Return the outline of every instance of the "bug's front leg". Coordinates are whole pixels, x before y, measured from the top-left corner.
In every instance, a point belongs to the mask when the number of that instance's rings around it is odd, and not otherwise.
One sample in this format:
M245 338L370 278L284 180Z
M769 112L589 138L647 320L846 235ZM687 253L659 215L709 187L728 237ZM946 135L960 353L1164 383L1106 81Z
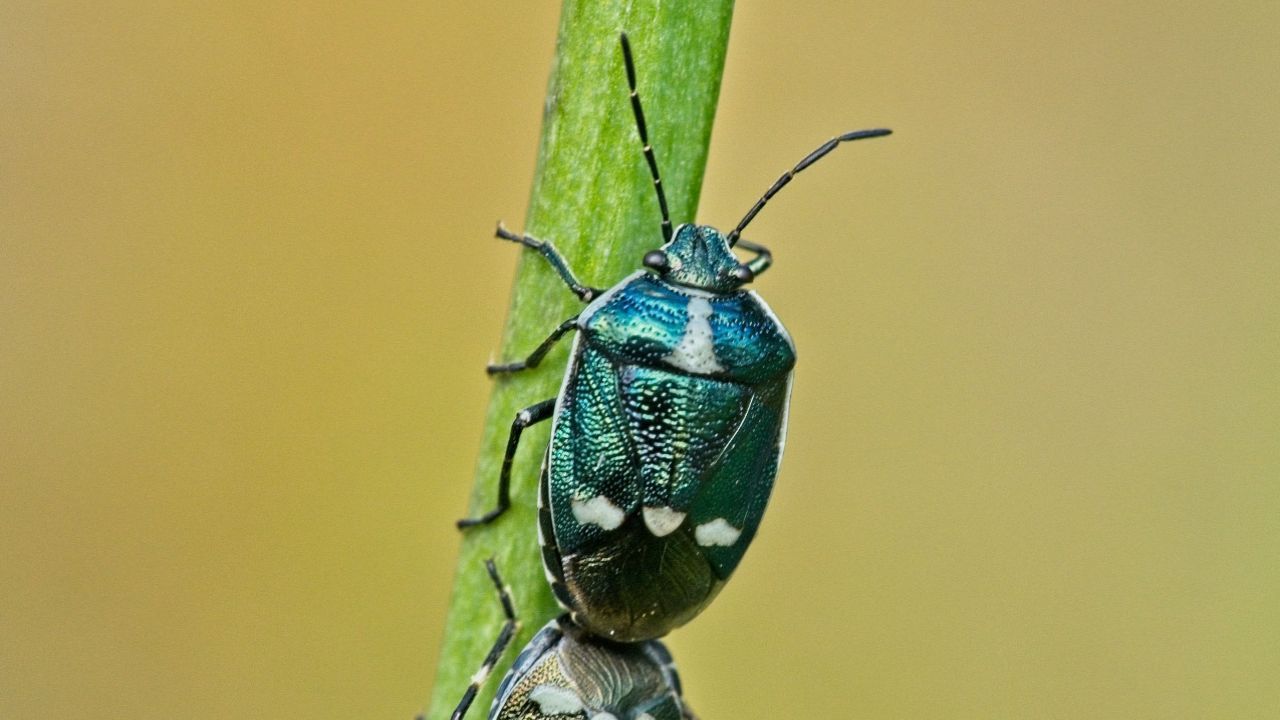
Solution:
M510 479L511 469L522 432L527 427L550 418L554 412L556 398L552 398L520 410L513 421L499 477L498 496L497 506L492 510L476 518L466 518L458 520L455 525L461 530L477 525L490 523L496 519L510 507Z
M490 375L515 372L535 368L560 338L571 330L575 329L578 316L575 315L562 323L524 360L505 364L489 364L486 368L486 372Z
M570 268L567 262L551 242L538 240L527 234L518 235L506 229L500 222L496 230L495 237L517 243L538 251L548 262L573 293L583 302L589 302L603 292L599 289L589 287L580 283Z
M751 270L753 277L758 276L770 267L772 263L772 255L770 250L765 246L739 239L735 246L753 253L757 255L744 264Z

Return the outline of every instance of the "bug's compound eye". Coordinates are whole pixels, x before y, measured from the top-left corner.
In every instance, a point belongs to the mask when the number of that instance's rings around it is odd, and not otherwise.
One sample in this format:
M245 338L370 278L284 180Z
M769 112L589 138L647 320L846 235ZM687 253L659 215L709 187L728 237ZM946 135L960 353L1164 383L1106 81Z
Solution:
M658 272L660 274L664 273L670 269L670 264L666 253L659 250L654 250L645 254L642 261L643 265Z
M731 270L729 274L734 280L741 284L749 283L754 279L755 274L747 265L738 265Z

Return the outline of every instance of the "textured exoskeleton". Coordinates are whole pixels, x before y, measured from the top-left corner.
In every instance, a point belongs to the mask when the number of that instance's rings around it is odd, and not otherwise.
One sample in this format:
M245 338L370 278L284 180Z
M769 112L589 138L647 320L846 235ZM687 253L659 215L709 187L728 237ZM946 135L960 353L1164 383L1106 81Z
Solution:
M766 248L740 239L741 231L793 176L830 152L842 142L886 135L888 130L853 131L827 141L778 178L729 234L695 223L672 228L636 88L634 64L624 35L623 54L637 127L662 211L662 247L643 256L643 269L603 292L581 284L553 244L498 228L498 236L539 251L588 307L559 326L523 361L489 367L491 374L534 368L557 340L574 329L578 331L559 396L521 410L514 422L499 482L498 507L479 518L460 521L461 527L492 521L507 508L511 463L524 427L555 417L539 491L539 529L545 567L556 597L580 628L609 639L631 642L659 637L690 620L714 598L742 558L761 522L782 454L795 352L791 338L762 299L742 287L770 267L772 256ZM742 263L733 254L734 246L755 255Z

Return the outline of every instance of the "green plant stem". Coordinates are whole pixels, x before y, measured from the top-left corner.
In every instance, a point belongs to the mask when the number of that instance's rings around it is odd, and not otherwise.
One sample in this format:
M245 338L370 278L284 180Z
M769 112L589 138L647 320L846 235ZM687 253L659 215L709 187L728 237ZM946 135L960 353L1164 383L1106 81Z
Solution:
M626 30L632 43L650 138L657 155L673 223L694 221L724 62L733 0L704 0L694 3L664 3L659 0L565 0L545 106L538 160L525 231L560 248L583 283L608 288L639 267L642 254L661 245L660 212L632 119L618 33ZM512 508L490 526L468 530L463 539L429 713L431 720L447 718L496 637L502 622L500 608L482 562L492 555L512 590L522 628L473 705L472 717L484 717L498 679L535 632L559 612L542 572L536 529L536 488L549 422L525 430L511 480ZM567 337L538 368L494 381L469 510L474 516L495 506L498 473L511 422L520 409L556 395L571 343ZM525 357L558 324L582 308L540 255L513 245L510 251L522 253L502 344L503 361Z

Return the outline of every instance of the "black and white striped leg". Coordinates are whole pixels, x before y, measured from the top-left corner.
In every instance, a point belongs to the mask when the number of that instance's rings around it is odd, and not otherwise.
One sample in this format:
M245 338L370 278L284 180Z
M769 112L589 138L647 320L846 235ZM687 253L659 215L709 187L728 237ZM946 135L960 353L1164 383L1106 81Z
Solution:
M662 217L661 231L664 243L669 242L672 235L672 224L670 220L668 207L657 164L655 155L649 140L642 105L638 94L635 68L629 41L625 33L620 33L620 40L629 88L631 104L638 132L657 196Z
M547 241L542 241L525 234L518 235L506 229L500 222L495 233L496 237L523 245L537 251L545 258L562 280L577 297L584 302L589 302L599 295L602 290L586 286L579 282L566 261L553 244Z
M491 375L516 372L536 367L557 341L576 326L577 317L576 315L561 323L525 360L503 364L491 364L486 367L486 372Z
M462 720L474 700L479 688L485 681L520 627L516 616L514 606L508 589L502 581L492 559L487 559L486 568L498 593L506 620L499 635L480 668L472 677L471 682L451 716L451 720Z
M487 524L496 519L510 507L510 475L513 462L522 432L527 427L550 418L554 412L555 397L520 410L513 421L499 477L497 507L477 518L466 518L458 520L456 524L459 529L465 529L476 525Z

